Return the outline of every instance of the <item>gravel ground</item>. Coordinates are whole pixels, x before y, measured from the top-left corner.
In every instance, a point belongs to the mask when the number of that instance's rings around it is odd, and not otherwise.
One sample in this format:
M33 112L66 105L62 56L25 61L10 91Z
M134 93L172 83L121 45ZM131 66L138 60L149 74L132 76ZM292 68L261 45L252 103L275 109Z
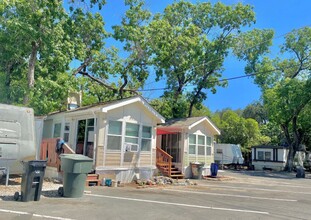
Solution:
M23 179L19 176L16 176L10 177L8 186L5 186L5 176L0 177L0 200L6 200L4 201L14 200L13 196L15 192L21 192L21 179ZM41 195L43 197L58 197L58 195L57 191L60 186L62 186L62 184L58 182L45 179L43 182L42 190Z

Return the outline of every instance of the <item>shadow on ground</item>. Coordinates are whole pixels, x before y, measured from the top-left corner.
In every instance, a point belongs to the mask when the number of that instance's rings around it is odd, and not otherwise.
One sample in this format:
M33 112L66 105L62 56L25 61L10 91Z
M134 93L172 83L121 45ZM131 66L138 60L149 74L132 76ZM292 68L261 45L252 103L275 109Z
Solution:
M56 197L60 197L58 193L58 190L44 190L46 191L42 191L41 194L42 196L46 197L55 198Z
M306 178L297 178L296 176L296 172L275 171L270 171L266 170L262 171L241 170L229 170L225 172L232 173L237 173L241 175L249 176L262 177L272 178L283 179L311 179L311 174L306 172L305 177Z
M9 180L8 185L20 185L21 183L21 175L10 175L10 176ZM4 174L2 175L0 175L0 185L5 185L6 181L6 175Z

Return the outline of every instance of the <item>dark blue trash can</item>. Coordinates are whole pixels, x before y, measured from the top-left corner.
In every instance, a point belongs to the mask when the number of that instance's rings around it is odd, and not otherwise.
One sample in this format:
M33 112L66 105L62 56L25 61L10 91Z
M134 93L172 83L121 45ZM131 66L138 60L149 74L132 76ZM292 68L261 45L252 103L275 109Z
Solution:
M211 174L212 177L216 177L217 176L218 168L218 164L214 163L211 163L211 168L210 166Z

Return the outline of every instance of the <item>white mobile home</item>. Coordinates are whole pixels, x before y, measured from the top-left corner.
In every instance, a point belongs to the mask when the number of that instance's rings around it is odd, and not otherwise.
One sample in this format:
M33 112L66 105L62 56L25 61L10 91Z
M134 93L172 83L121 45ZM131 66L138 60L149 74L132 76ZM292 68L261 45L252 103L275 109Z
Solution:
M19 107L10 105L0 104L0 167L9 167L10 174L22 174L23 168L21 161L25 160L26 161L35 159L36 153L35 149L36 149L34 122L34 113L32 108Z
M252 149L252 166L253 164L255 170L269 169L276 170L280 171L283 170L286 164L288 149L287 147L279 146L272 146L263 145L259 146L254 146L250 149Z
M240 145L232 144L214 144L215 147L214 150L215 155L214 153L215 162L219 164L223 164L227 165L232 164L238 164L242 165L244 162L244 158L243 158Z
M147 101L140 96L135 96L130 98L89 106L82 107L75 109L62 112L53 113L47 116L44 122L43 138L62 138L72 149L75 153L85 155L93 159L93 166L96 173L104 176L108 176L118 181L125 182L132 181L135 174L139 174L148 178L152 176L156 168L156 125L164 122L164 118L147 103Z

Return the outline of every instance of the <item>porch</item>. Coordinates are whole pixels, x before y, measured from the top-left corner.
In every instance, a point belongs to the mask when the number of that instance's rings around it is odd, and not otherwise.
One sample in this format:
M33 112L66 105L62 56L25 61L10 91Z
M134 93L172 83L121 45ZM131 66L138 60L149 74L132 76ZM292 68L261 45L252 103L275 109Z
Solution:
M182 157L183 158L181 141L182 133L176 131L172 131L172 129L166 130L168 129L161 129L157 128L157 137L156 160L156 165L159 171L165 176L172 177L170 178L180 179L184 178L183 169Z

